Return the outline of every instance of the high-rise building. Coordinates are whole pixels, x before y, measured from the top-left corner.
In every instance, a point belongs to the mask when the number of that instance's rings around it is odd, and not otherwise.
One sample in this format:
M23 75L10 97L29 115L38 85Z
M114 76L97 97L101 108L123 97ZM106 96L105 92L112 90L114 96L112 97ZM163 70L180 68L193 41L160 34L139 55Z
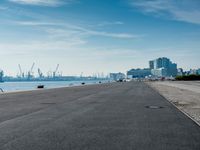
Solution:
M163 58L159 58L154 60L149 61L149 65L150 69L158 69L163 67L164 68L169 68L169 67L171 63L171 62L168 58L164 57L161 57Z
M168 69L168 76L173 76L173 77L177 76L177 64L173 63L170 63L170 65Z
M171 62L170 59L169 59L165 57L161 57L163 58L158 58L154 60L149 61L149 68L151 69L151 73L156 76L165 77L176 76L177 74L177 64Z
M150 69L154 69L154 61L149 61L149 67Z

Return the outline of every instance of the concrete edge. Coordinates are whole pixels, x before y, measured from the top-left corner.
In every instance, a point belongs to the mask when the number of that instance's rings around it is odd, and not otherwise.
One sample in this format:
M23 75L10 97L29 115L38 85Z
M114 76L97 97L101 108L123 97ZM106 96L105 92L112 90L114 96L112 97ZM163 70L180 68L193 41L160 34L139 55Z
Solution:
M162 95L158 90L150 85L146 82L145 84L149 87L156 91L159 95L165 99L177 109L190 119L197 125L200 127L200 123L197 121L191 116L186 112L177 107L174 103L167 98Z

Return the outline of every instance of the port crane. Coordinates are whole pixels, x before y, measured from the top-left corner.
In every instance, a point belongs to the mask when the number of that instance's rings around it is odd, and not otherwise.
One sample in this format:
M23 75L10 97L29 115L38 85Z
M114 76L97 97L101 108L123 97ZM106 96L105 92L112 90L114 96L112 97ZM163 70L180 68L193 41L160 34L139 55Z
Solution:
M38 72L39 78L42 78L43 76L43 74L41 70L39 69L41 68L38 68Z
M29 79L33 77L33 70L35 63L33 63L30 70L28 72L28 77L27 78Z
M83 72L81 72L80 77L81 79L83 76Z
M58 72L59 65L58 63L54 72L53 70L53 78L57 77L56 76L57 70Z
M31 68L30 72L33 73L33 70L35 63L33 63Z
M24 72L22 72L22 69L20 64L18 64L19 69L20 73L20 77L23 78L24 78Z

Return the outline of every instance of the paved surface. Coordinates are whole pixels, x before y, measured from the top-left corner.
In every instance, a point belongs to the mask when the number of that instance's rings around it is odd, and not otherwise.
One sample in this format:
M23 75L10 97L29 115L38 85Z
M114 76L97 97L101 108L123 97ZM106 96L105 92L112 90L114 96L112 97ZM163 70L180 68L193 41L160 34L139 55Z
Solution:
M129 82L127 83L118 83L66 88L10 94L6 95L0 95L0 150L200 150L200 127L181 113L166 100L143 82ZM157 109L150 109L145 107L151 105L161 106L165 108Z

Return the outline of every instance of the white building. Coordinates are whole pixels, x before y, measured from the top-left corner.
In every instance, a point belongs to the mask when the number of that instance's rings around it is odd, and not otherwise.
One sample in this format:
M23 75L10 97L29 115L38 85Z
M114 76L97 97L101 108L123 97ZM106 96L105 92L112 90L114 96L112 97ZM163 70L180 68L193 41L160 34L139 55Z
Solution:
M118 72L120 73L110 73L110 77L111 79L116 81L125 79L125 77L126 77L124 73Z
M163 68L153 69L152 68L151 72L154 76L161 77L165 77L169 74L167 74L167 69L162 67Z

